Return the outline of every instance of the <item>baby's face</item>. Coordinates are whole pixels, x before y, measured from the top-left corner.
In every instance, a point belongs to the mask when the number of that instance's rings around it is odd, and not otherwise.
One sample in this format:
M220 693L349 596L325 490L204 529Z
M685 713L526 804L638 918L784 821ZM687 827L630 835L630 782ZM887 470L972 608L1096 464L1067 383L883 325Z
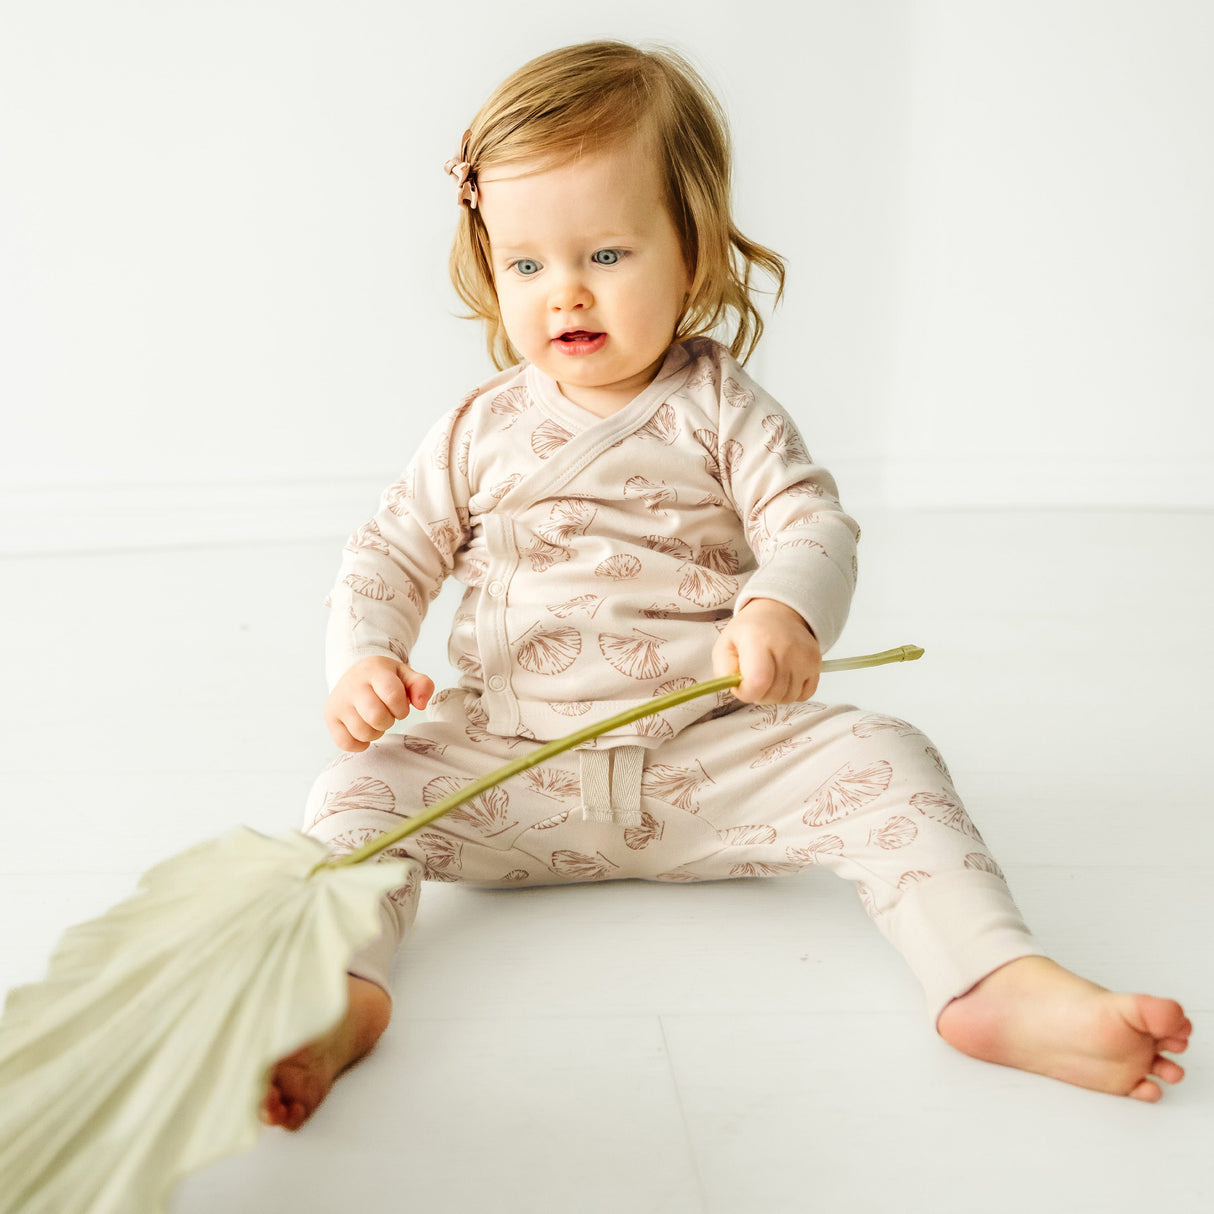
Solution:
M549 167L528 163L497 166L478 175L479 207L489 235L495 284L505 330L522 355L555 380L566 397L601 417L621 409L654 378L673 337L690 288L690 275L684 262L676 229L662 200L658 164L647 144L635 139L577 160Z

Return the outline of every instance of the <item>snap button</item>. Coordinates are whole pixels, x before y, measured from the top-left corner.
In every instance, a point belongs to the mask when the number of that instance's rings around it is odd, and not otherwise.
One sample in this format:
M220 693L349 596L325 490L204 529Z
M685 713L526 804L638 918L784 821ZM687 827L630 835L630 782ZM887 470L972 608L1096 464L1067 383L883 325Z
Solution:
M506 678L500 675L494 675L488 679L488 685L491 690L499 692L505 689L507 682Z
M495 598L500 598L504 596L506 589L505 584L500 580L494 580L488 583L487 590L490 595Z

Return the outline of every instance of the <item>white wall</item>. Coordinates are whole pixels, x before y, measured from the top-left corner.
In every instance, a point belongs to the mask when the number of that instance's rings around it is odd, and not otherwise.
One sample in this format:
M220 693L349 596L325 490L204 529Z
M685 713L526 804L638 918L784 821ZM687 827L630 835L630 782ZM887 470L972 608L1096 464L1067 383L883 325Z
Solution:
M565 3L422 5L394 0L0 1L0 542L7 551L346 533L368 512L430 422L489 370L475 326L461 319L444 271L455 206L440 167L484 94L509 70L546 48L601 35L673 41L689 52L722 94L735 126L741 228L789 257L790 289L751 368L799 417L814 453L838 473L848 504L1211 504L1211 399L1213 86L1206 71L1214 11L1202 3L937 3L624 0L589 18Z
M898 240L901 274L888 393L887 481L893 501L1001 503L1007 501L1204 506L1214 505L1214 205L1214 6L1202 0L1117 0L944 3L917 3Z

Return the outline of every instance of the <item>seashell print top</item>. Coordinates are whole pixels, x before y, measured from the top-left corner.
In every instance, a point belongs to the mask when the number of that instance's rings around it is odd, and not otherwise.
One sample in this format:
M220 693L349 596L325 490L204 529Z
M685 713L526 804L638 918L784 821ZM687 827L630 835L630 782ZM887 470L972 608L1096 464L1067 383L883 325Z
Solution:
M777 599L801 613L827 651L843 630L855 584L857 525L842 509L831 474L814 464L791 418L716 341L700 336L672 346L655 380L621 411L603 419L565 399L553 380L526 363L491 378L438 421L401 478L384 492L378 513L350 538L331 598L326 661L330 687L354 661L376 654L407 660L428 605L449 575L467 587L453 622L448 653L464 687L477 693L491 733L544 741L674 689L712 676L711 650L734 611L756 596ZM599 745L656 745L706 713L704 704L693 701L599 739Z

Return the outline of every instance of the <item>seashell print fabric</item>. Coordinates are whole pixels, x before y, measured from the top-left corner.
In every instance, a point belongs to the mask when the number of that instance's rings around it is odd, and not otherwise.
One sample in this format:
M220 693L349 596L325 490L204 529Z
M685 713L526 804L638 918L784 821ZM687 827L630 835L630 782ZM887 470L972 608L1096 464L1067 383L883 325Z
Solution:
M734 700L676 733L670 730L644 752L635 824L589 821L584 818L579 751L571 751L481 794L391 849L396 858L410 859L423 879L498 888L635 878L673 884L725 879L790 877L824 868L856 883L860 904L911 963L930 992L957 981L974 957L990 956L968 939L957 940L958 970L938 939L920 941L922 909L903 915L904 899L938 886L947 896L940 933L975 933L996 922L991 948L1034 949L1023 923L1007 937L1009 918L1017 916L1000 867L982 842L933 744L911 724L839 704L744 705ZM486 731L483 696L453 688L433 698L431 717L329 766L311 790L305 828L339 851L347 851L516 756L522 742ZM391 952L408 931L418 903L412 888L387 901L384 913L393 923L380 955L357 963L354 970L386 984Z
M715 341L699 337L672 347L655 381L617 415L598 418L563 397L555 383L530 366L511 367L473 390L435 425L398 481L384 492L379 513L353 531L332 591L326 656L330 686L359 657L411 652L427 608L448 576L468 587L451 629L449 652L463 688L480 694L488 732L545 741L568 733L571 718L605 717L647 700L674 677L707 678L720 627L751 597L774 597L801 612L828 650L842 630L854 590L857 525L843 510L831 474L814 463L792 417ZM701 718L705 708L693 702L668 712L658 724L623 731L649 748Z
M330 686L359 658L386 654L407 661L428 607L450 576L467 587L451 627L449 654L460 683L432 697L428 719L328 767L308 804L308 830L341 850L496 768L536 741L547 741L712 673L711 652L724 625L751 597L771 597L798 610L828 651L843 630L855 584L858 525L843 511L833 477L814 461L791 416L715 340L698 337L672 346L655 380L618 413L602 419L575 405L532 365L509 368L480 385L438 421L372 518L352 532L331 592L325 659ZM718 879L788 877L825 867L856 883L861 904L916 972L936 1005L960 981L976 982L995 965L1035 950L998 867L956 793L943 757L913 725L896 717L828 704L743 705L726 694L710 706L695 700L595 740L594 750L627 744L644 751L637 801L612 821L588 820L577 751L470 801L395 848L423 879L497 888L635 878L677 884ZM358 959L359 971L384 984L392 953L413 922L414 889L384 901L385 934Z

